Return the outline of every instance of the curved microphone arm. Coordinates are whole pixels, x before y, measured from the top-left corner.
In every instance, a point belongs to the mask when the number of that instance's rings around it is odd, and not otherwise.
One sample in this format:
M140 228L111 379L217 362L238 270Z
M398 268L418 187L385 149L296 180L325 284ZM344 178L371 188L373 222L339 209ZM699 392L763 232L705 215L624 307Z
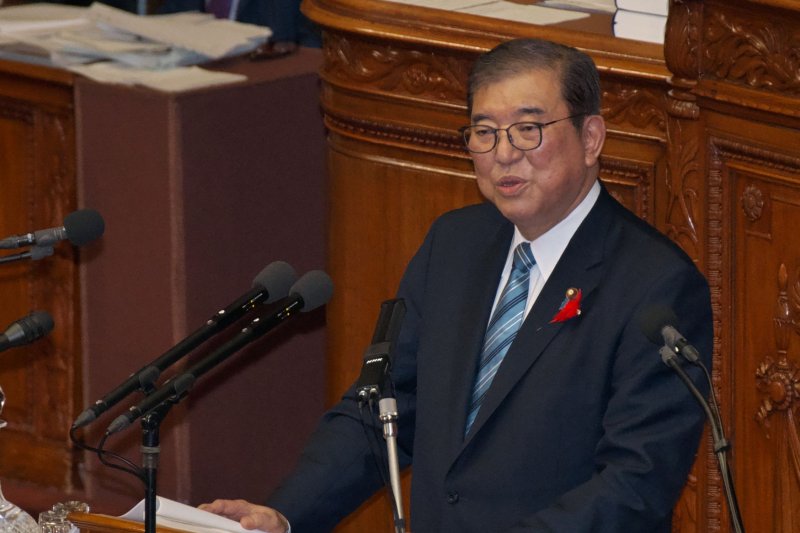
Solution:
M744 529L731 471L729 467L726 453L731 447L730 443L725 436L716 402L713 402L713 413L711 405L697 388L678 362L676 352L665 344L659 351L663 362L674 370L700 404L709 422L713 441L714 450L718 460L719 467L733 527L736 533L744 533ZM699 360L693 363L704 369L706 377L711 378L702 364ZM713 383L709 383L713 396Z

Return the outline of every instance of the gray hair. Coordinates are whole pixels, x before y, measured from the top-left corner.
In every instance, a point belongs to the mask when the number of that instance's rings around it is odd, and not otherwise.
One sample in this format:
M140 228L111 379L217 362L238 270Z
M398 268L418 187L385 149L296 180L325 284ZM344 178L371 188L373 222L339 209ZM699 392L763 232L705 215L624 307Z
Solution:
M586 54L572 47L540 39L529 38L507 41L478 57L469 76L467 102L468 116L471 116L474 95L480 88L508 77L520 74L536 69L548 69L560 74L562 95L568 107L570 115L579 115L572 119L573 124L579 131L583 123L584 115L600 114L600 103L601 97L598 71L592 59Z

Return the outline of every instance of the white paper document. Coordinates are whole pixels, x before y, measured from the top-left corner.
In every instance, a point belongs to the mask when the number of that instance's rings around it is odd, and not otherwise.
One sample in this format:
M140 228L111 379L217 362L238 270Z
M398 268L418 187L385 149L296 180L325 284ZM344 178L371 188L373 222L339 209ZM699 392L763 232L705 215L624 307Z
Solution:
M37 3L0 9L0 35L25 41L31 44L38 42L48 50L71 43L77 48L96 51L88 56L107 54L109 59L115 59L111 42L128 48L135 43L145 47L152 45L146 52L152 54L152 48L159 47L199 58L192 63L183 60L179 64L192 64L245 53L256 48L271 36L271 30L266 27L218 19L209 14L192 12L158 15L140 16L96 2L87 8L44 3Z
M73 6L44 3L33 3L6 7L0 10L0 34L9 34L35 32L51 32L63 29L89 26L90 22L86 16L86 8Z
M193 66L213 60L244 54L266 42L273 32L266 27L218 19L206 13L190 12L161 15L139 16L99 3L94 3L89 8L42 3L0 8L0 56L36 63L44 62L69 69L101 82L141 85L160 90L173 92L243 80L245 76L205 71Z
M484 4L493 4L497 2L497 0L391 0L397 3L422 7L433 8L448 11L456 11L467 8L478 6Z
M122 67L112 63L100 62L86 65L70 65L69 70L83 75L98 82L142 86L165 92L179 92L242 81L247 79L246 75L206 70L196 66L157 70L139 69Z
M613 13L616 9L615 0L544 0L538 4L544 7L549 7L565 9L575 9L607 13Z
M555 24L589 17L588 13L543 7L535 5L523 5L505 1L491 3L459 10L461 12L501 19L533 24L544 25Z
M196 533L251 533L258 530L245 530L238 522L162 497L156 497L156 526L164 526ZM143 500L119 518L143 523L145 519L145 501Z
M433 8L442 10L466 13L488 17L542 25L554 24L562 22L584 18L590 14L568 9L561 9L531 5L516 4L512 2L495 0L392 0L398 3ZM595 2L607 2L610 0L584 0Z
M91 20L138 36L152 41L164 43L204 55L211 59L216 59L241 53L254 49L271 35L271 30L265 27L231 21L226 19L217 19L212 15L192 12L161 15L140 16L96 2L89 7L88 16Z

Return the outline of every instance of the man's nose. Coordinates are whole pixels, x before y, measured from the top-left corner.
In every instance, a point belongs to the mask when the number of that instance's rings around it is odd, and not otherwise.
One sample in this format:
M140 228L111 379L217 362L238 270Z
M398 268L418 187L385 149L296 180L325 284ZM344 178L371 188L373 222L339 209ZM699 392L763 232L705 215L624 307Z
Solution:
M503 130L497 129L497 142L495 150L495 158L500 162L508 162L513 161L522 155L522 151L513 146L511 142L511 133L507 130Z

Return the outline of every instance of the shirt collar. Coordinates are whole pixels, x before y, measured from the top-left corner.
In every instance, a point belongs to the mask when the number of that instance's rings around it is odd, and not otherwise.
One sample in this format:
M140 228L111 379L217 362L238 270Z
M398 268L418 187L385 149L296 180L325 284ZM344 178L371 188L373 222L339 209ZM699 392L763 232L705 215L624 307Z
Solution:
M538 238L531 242L531 248L544 283L552 272L571 239L598 199L601 191L600 183L596 180L589 192L581 202L564 219ZM516 226L510 250L514 250L518 244L526 241Z

